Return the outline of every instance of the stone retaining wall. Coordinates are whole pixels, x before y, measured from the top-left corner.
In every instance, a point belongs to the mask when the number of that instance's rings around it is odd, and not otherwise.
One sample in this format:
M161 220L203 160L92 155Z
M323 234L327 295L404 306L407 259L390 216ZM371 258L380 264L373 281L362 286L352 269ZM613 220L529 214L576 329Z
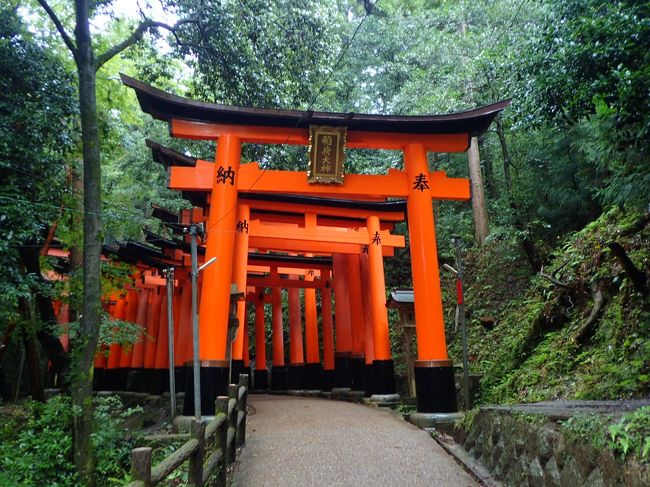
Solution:
M454 439L475 459L491 472L495 479L509 486L554 487L560 486L579 487L620 486L637 487L650 486L650 466L634 459L622 460L614 455L611 450L598 451L587 442L578 442L566 439L557 421L548 416L520 412L503 408L482 408L474 417L468 430L458 425L453 430Z

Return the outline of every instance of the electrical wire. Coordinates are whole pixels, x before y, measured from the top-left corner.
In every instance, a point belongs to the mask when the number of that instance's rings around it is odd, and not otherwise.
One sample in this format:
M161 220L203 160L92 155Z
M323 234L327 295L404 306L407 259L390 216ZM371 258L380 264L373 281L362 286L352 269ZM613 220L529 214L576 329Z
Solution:
M322 93L331 78L340 65L364 23L370 14L381 0L375 0L369 8L367 8L365 14L355 29L352 35L340 53L337 59L323 82L306 109L296 123L291 129L282 145L286 145L290 138L310 113L318 98ZM215 222L206 227L205 232L213 228L221 222L237 208L236 204ZM264 168L256 179L250 185L246 192L250 192L258 181L259 181L269 169Z

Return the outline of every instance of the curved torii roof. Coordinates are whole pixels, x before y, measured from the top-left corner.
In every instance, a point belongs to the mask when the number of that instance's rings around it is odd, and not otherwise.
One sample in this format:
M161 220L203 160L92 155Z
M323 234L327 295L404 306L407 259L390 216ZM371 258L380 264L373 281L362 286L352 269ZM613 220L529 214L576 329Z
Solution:
M497 114L510 104L510 99L505 100L472 110L444 114L413 116L343 113L238 107L197 101L168 93L121 73L121 80L127 86L135 90L142 110L157 119L169 122L173 119L212 123L251 126L265 126L291 128L307 128L311 125L330 125L346 127L350 130L374 132L387 132L399 134L466 134L477 136L485 132Z

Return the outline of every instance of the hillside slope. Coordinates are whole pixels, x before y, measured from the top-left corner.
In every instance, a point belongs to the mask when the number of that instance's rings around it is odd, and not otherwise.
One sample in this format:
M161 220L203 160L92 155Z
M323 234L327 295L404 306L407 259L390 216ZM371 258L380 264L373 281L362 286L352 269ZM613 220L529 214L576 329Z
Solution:
M582 230L569 236L560 244L541 274L530 276L525 259L514 243L503 240L491 242L467 258L466 301L468 308L470 372L481 374L479 400L483 403L504 403L527 402L555 399L611 399L647 396L650 391L650 301L648 294L650 267L650 214L624 212L614 208ZM461 363L460 332L448 328L451 354L456 364Z

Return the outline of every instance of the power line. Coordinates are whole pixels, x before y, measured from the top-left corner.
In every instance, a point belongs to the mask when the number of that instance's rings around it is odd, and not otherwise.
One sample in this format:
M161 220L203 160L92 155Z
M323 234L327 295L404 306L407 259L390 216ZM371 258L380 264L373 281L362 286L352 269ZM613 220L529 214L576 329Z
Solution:
M304 121L331 78L340 65L361 28L367 18L381 0L375 0L371 7L367 9L365 14L355 29L351 37L342 50L327 76L314 96L306 109L294 126L289 132L283 144L281 145L286 145L291 136L300 125ZM218 220L208 227L206 224L206 232L218 224L237 208L237 205L234 205ZM257 178L250 185L246 192L250 192L258 181L259 181L269 169L264 168Z

